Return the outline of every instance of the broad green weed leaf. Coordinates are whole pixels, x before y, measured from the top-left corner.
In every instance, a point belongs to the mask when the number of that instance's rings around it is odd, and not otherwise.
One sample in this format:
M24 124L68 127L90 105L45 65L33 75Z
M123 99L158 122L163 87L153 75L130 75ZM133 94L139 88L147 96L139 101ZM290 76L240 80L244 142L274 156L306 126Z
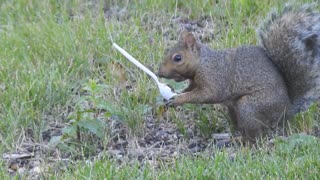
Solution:
M313 136L305 134L296 134L289 137L285 140L276 141L276 145L278 150L280 153L289 154L296 150L303 150L303 149L316 143L319 143L319 139Z
M62 131L63 134L68 136L71 137L76 137L77 132L77 128L76 124L72 124L74 125L68 126L63 128Z
M51 137L51 138L48 145L50 147L54 147L58 145L60 143L61 143L63 138L61 137L63 136L55 136Z
M105 123L104 123L101 121L97 119L92 119L94 120L82 120L78 122L78 126L86 129L92 133L96 135L100 138L103 138L104 136L104 131Z

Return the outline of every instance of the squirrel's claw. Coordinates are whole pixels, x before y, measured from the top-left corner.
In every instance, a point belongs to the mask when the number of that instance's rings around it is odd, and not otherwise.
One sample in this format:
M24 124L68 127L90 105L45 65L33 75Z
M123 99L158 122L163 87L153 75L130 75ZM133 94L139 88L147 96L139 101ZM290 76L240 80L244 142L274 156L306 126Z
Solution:
M171 98L165 103L166 108L167 107L176 107L177 105L175 102L175 96Z

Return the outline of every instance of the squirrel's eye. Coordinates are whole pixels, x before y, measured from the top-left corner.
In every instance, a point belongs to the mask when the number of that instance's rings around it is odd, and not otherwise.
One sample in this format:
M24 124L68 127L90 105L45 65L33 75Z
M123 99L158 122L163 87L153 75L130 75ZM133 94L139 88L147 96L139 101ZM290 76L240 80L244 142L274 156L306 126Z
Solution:
M175 55L173 58L174 61L176 62L180 62L182 59L181 55Z

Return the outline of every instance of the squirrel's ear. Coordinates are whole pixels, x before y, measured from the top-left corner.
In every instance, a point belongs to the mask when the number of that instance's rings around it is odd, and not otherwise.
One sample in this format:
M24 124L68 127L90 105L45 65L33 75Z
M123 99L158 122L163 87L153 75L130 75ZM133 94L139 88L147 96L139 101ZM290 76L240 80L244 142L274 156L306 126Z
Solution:
M184 43L187 47L191 47L196 43L196 39L193 34L193 33L187 31L183 31L180 35L179 41Z

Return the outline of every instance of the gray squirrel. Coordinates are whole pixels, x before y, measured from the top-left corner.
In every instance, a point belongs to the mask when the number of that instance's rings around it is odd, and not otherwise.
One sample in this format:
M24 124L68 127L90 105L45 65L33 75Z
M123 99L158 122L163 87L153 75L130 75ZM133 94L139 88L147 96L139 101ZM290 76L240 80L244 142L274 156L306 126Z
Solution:
M260 39L260 45L244 46L232 49L214 50L199 42L191 32L183 31L177 43L165 52L165 56L159 67L158 75L164 78L173 79L178 82L189 79L189 85L179 94L170 99L168 105L173 106L181 105L185 103L206 104L222 104L227 107L232 124L240 131L245 142L255 142L256 138L266 135L267 130L271 129L284 120L290 119L297 113L305 110L320 97L320 14L308 4L298 8L287 6L279 13L271 13L270 17L260 25L257 31Z

